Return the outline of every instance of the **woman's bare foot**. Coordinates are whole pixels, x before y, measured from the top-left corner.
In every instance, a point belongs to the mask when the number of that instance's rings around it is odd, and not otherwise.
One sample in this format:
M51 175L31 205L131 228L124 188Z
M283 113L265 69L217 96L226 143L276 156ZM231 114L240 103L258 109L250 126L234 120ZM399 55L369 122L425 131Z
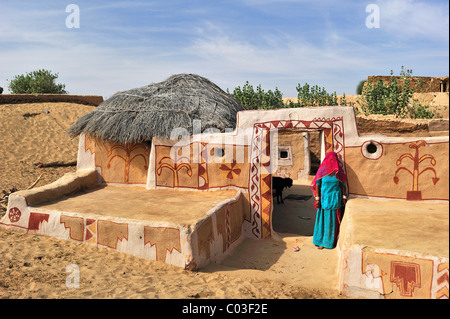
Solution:
M319 251L320 250L324 249L324 247L322 246L318 246Z

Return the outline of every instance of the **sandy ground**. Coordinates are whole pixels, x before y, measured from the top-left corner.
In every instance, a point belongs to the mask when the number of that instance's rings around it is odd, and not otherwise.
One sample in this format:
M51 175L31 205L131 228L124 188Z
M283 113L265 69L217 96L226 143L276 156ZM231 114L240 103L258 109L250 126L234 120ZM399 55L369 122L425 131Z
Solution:
M337 262L337 250L319 250L311 243L315 214L311 199L303 202L285 200L285 204L275 205L273 217L273 227L279 236L271 240L257 240L247 239L229 256L220 264L212 264L196 273L159 262L143 260L132 256L101 248L8 230L0 227L0 298L174 298L187 299L210 298L266 298L270 299L343 298L337 291L337 275L335 269ZM78 140L68 138L67 130L80 116L91 111L94 107L67 103L38 103L32 104L0 105L0 190L26 189L44 172L37 186L45 185L56 180L68 172L75 171L75 166L40 169L35 163L72 162L76 160ZM79 288L67 288L66 280L74 266L79 269L80 279ZM311 194L305 185L296 185L283 194ZM295 252L292 246L298 246L301 251ZM0 209L0 217L5 212Z
M72 162L77 160L78 139L71 139L67 133L67 129L81 116L92 111L95 107L70 103L31 103L29 104L0 105L0 132L1 136L0 143L0 190L7 190L11 188L24 189L30 186L44 171L34 165L39 163L64 162ZM60 167L52 168L45 168L45 172L37 186L45 185L57 179L65 173L71 171L75 171L75 167Z

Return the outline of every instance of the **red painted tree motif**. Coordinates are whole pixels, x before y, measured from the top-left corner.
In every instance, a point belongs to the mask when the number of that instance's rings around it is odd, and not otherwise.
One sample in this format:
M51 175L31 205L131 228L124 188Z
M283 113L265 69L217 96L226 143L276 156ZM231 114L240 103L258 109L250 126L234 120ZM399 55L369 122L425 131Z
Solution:
M148 169L146 157L141 153L135 155L131 158L131 153L137 149L142 148L146 149L144 145L140 144L132 145L115 145L107 152L107 158L111 156L114 150L123 150L125 153L125 157L119 154L113 155L109 160L107 164L108 170L111 166L111 163L114 158L119 158L125 162L125 173L124 177L125 179L125 183L129 183L129 172L131 163L138 157L143 157L145 165L144 168L146 170Z
M419 156L419 148L425 146L426 146L426 142L422 140L414 143L409 144L409 148L415 149L414 155L406 153L401 155L396 161L396 165L400 166L395 172L393 179L394 183L398 185L399 181L398 172L402 170L406 171L413 177L412 186L412 190L407 192L407 200L422 200L421 192L419 189L419 176L423 174L426 171L431 171L435 176L431 178L434 185L439 181L436 171L433 167L429 166L420 171L419 166L422 162L426 160L430 160L430 164L435 167L436 161L433 155L429 154L426 154L420 157ZM404 158L410 158L413 162L413 169L412 171L407 168L401 165Z
M160 176L163 168L167 168L172 171L174 179L174 184L173 182L174 187L178 187L179 185L179 180L178 173L182 168L186 168L186 173L187 171L188 176L192 177L192 170L189 164L185 162L181 163L177 163L183 160L184 159L188 159L185 157L181 157L177 159L175 163L172 161L170 156L164 156L166 157L162 157L158 164L160 165L157 169L157 174ZM162 162L167 159L169 159L172 164L173 162L173 166L172 166L168 163L164 163Z

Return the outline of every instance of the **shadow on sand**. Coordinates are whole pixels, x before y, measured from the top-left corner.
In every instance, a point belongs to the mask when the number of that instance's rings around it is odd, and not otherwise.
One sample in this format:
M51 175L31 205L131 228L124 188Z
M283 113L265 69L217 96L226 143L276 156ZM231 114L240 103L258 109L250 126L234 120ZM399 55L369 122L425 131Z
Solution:
M304 238L311 237L313 234L316 211L314 207L314 197L308 185L294 184L292 187L283 191L283 199L289 195L295 195L312 196L306 201L302 201L285 199L283 204L277 204L275 197L272 218L272 225L276 239L271 239L263 240L246 238L232 253L232 254L223 260L221 267L228 267L240 269L247 269L266 270L278 263L280 258L288 251L292 252L292 247L288 247L287 242L294 240L301 237ZM216 267L211 268L216 269Z
M299 184L294 184L291 188L285 189L283 192L284 203L277 204L277 202L274 198L272 221L273 230L278 233L283 237L291 235L296 236L313 236L316 211L314 204L314 198L309 185ZM296 195L311 196L308 200L304 201L287 199L288 195Z

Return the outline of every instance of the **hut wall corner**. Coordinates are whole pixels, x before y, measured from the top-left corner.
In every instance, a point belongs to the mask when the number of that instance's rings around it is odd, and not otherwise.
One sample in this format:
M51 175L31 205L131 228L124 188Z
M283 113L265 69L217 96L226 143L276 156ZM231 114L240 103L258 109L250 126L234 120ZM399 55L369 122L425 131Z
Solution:
M144 186L147 185L147 180L149 164L150 150L150 146L145 143L125 144L120 144L109 141L106 141L83 134L80 135L78 154L77 170L90 170L95 169L99 174L101 183L112 184L127 184Z

